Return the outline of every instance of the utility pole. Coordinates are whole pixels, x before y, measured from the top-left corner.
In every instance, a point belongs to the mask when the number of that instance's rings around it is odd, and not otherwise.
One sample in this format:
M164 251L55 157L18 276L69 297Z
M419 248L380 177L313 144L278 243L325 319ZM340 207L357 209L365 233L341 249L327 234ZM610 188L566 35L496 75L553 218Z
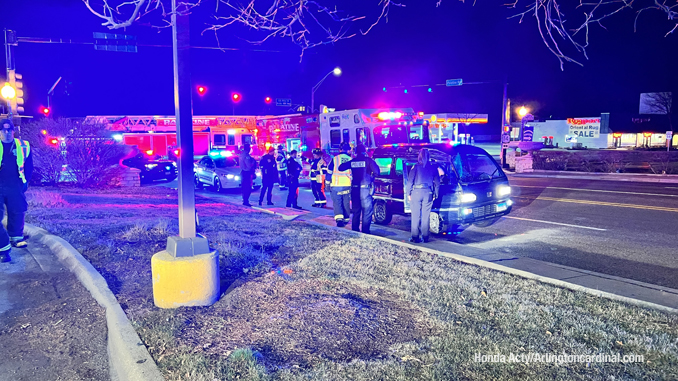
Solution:
M172 19L175 108L177 131L177 142L179 146L178 164L179 168L178 182L179 236L168 237L166 250L153 255L151 263L154 303L161 308L175 308L183 306L205 306L214 304L219 298L220 285L218 253L210 249L207 239L201 236L196 236L195 196L193 162L194 149L193 140L192 96L190 74L190 48L189 9L184 5L177 6L177 0L172 0Z

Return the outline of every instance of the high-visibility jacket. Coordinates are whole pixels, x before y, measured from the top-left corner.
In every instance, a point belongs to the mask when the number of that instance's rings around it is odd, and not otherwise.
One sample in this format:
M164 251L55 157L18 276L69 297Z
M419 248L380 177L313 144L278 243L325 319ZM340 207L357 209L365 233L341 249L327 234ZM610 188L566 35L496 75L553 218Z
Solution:
M19 169L19 176L24 184L27 180L25 174L25 169L24 167L26 159L30 153L30 145L28 141L25 141L18 138L15 138L17 165ZM0 161L3 156L4 152L4 148L2 144L0 144Z
M283 151L276 156L276 162L277 168L279 171L283 171L287 170L287 160L285 152Z
M313 159L311 163L310 175L310 179L319 183L324 183L325 179L325 175L327 171L327 165L321 157L317 159Z
M350 169L345 171L339 171L339 166L343 163L351 161L351 157L346 154L342 153L334 157L327 171L328 175L331 175L331 187L351 187L351 176Z

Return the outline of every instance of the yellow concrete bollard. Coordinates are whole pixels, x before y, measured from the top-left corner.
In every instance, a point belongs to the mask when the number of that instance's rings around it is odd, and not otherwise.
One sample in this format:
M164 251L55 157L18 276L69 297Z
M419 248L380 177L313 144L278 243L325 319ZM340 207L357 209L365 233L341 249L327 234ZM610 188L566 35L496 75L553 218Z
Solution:
M153 255L151 264L154 302L157 307L164 308L175 308L183 306L206 306L214 304L219 298L220 293L219 268L218 253L214 251L209 253L184 257L175 257L166 250Z

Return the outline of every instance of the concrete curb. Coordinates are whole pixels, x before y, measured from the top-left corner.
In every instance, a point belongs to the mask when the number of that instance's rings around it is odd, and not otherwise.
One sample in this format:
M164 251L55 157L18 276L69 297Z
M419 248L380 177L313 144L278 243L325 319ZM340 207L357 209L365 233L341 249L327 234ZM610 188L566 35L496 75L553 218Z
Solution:
M123 311L116 298L109 288L105 279L71 244L59 237L51 234L45 230L26 223L25 228L26 233L48 247L69 270L73 272L98 303L105 308L108 332L108 344L109 364L111 380L120 381L149 381L164 380L156 364Z
M605 173L578 172L562 171L552 171L536 170L529 172L508 174L509 177L520 178L559 178L570 179L593 180L613 181L636 182L665 183L678 184L678 175L665 175L643 174L627 174Z
M529 272L508 267L479 259L456 254L448 253L391 239L374 235L368 235L361 232L349 231L341 228L330 226L314 221L303 220L310 224L340 231L348 235L365 236L402 247L425 252L453 259L463 263L475 265L534 280L554 285L560 287L582 292L595 296L602 297L617 301L626 303L640 307L658 310L669 313L678 314L678 309L640 300L598 290L547 277L537 275Z

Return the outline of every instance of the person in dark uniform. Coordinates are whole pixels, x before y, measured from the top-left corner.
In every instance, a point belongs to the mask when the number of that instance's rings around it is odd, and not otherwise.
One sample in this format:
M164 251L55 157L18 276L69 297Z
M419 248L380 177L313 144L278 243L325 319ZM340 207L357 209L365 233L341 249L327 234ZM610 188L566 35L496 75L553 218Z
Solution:
M339 166L343 163L349 162L352 158L348 154L351 148L348 143L342 143L340 147L341 152L332 159L327 169L326 185L328 185L332 195L334 213L335 217L335 221L338 227L343 227L348 223L350 214L350 206L351 178L350 169L343 171L339 171Z
M410 242L417 243L429 241L429 227L431 208L435 199L438 198L440 185L440 177L438 169L430 160L429 150L424 148L419 152L418 161L408 174L408 180L406 194L410 202L411 214L411 235Z
M33 172L33 162L29 142L14 137L15 131L13 123L8 119L0 120L0 219L2 219L5 206L7 210L7 230L0 223L0 262L10 262L11 247L22 248L26 247L27 243L23 234L24 226L24 216L28 206L25 197L25 192Z
M310 165L310 174L311 186L315 201L312 207L316 207L325 208L327 201L324 188L325 184L325 176L327 172L327 166L323 158L323 153L321 149L317 148L312 150L313 156Z
M239 156L239 164L241 171L241 183L243 203L244 206L251 206L249 199L252 192L253 180L256 176L255 172L257 163L250 155L250 151L251 149L249 144L245 144L242 151Z
M272 190L275 184L278 180L278 170L274 155L275 148L270 147L268 153L261 158L259 165L262 175L262 186L259 201L259 206L262 206L265 194L267 199L267 205L274 205L272 202Z
M352 178L351 183L351 189L352 211L353 215L352 224L352 230L356 231L360 231L360 217L362 212L362 232L370 235L370 227L372 219L373 209L374 177L380 173L377 163L371 158L366 155L366 147L360 143L356 148L356 157L348 162L344 163L339 166L339 171L343 171L350 169Z
M286 205L287 207L291 207L295 209L301 210L302 208L297 205L299 181L299 177L303 169L301 164L297 160L297 151L293 149L290 153L290 157L287 161L287 179L288 195Z

